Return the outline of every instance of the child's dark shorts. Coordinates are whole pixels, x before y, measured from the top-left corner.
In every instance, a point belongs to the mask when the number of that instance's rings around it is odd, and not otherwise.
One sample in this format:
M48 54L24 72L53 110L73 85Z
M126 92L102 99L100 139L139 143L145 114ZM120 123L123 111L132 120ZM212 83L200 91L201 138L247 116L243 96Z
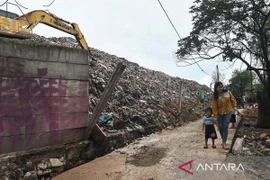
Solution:
M214 125L205 125L205 139L210 139L208 138L217 139L217 135Z

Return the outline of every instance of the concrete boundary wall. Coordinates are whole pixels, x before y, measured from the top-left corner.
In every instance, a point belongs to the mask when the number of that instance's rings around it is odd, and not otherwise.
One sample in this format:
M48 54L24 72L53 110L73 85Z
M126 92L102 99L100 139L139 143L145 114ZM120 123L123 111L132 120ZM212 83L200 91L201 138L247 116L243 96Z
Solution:
M87 51L79 49L69 48L52 45L39 44L26 42L20 40L0 39L0 154L20 151L24 151L66 143L82 139L87 124L88 116L88 56Z

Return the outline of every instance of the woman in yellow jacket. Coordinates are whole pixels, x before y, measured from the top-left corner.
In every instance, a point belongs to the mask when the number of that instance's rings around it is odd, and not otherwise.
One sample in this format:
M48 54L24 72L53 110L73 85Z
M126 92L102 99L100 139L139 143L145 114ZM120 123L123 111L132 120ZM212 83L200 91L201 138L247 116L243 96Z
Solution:
M218 126L223 143L222 142L222 147L225 149L229 149L226 144L227 139L228 135L228 130L232 112L232 111L234 107L236 111L236 101L234 97L231 92L225 89L224 88L222 83L220 82L216 82L214 86L214 94L212 100L212 106L213 114L216 121L217 119L218 125Z

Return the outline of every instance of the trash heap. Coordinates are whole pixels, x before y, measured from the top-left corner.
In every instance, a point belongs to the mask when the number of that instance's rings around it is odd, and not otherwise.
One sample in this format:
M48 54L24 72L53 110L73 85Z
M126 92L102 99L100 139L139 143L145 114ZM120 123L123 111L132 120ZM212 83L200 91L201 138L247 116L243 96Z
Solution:
M232 153L236 155L247 156L270 156L270 129L264 128L259 128L256 126L256 122L258 118L258 109L248 109L243 112L244 116L244 118L241 122L238 129L236 142L238 141L239 146L234 146L238 148Z
M121 62L127 66L115 88L113 93L99 119L99 123L107 132L112 133L119 131L126 131L137 130L144 133L146 127L160 127L161 129L168 126L179 126L186 122L203 117L203 106L199 101L199 94L202 93L205 95L205 106L210 104L212 92L207 86L198 84L197 82L170 76L164 73L141 67L137 64L124 59L90 47L89 69L89 111L90 117L93 112L105 87L113 73L118 63ZM80 48L76 40L70 37L53 38L47 38L36 35L31 40L41 43L46 43L75 48ZM179 102L180 87L181 81L183 84L182 98L181 105L181 110Z

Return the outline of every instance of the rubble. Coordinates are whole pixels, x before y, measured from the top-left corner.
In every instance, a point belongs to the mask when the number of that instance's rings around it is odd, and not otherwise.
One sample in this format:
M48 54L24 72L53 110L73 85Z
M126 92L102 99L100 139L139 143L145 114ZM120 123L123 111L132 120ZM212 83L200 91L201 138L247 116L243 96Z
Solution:
M240 127L237 131L237 137L242 137L243 141L243 146L241 150L241 152L236 153L236 154L244 156L270 156L270 129L266 129L258 128L256 126L256 122L258 111L257 109L253 110L245 110L244 115L244 119L240 122Z
M242 153L243 150L244 152L243 145L243 140L245 139L241 138L237 138L233 146L232 151L233 154L237 154Z

